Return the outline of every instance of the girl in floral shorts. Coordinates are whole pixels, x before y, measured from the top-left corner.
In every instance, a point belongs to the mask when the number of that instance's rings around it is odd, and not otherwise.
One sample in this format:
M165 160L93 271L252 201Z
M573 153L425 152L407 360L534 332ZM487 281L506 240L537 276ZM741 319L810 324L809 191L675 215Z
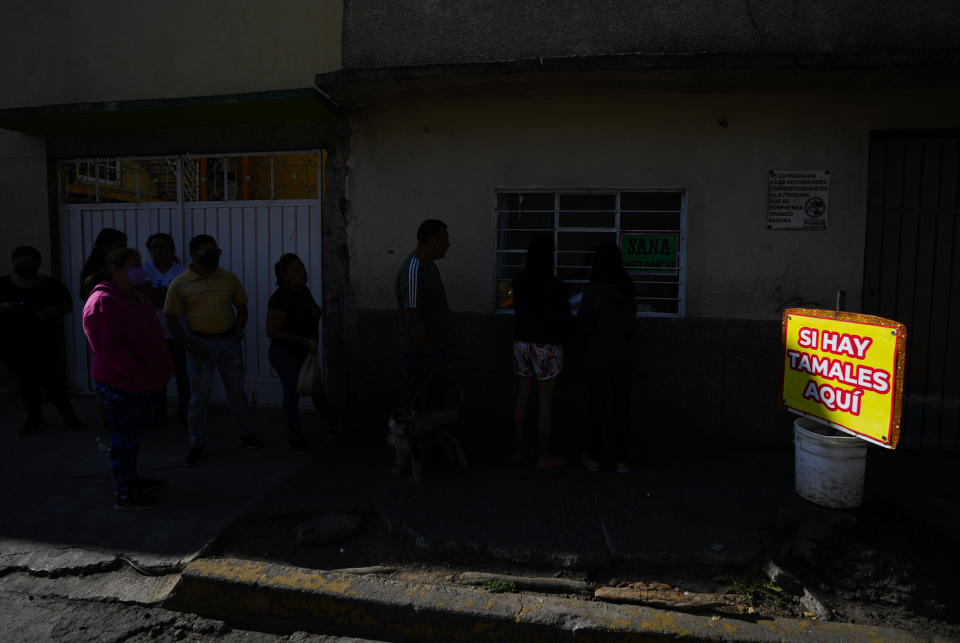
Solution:
M518 383L518 393L514 411L514 421L517 439L516 461L521 461L525 455L525 427L528 403L535 385L538 393L538 435L537 468L562 467L564 460L550 452L553 401L557 380L563 365L563 345L569 336L572 322L567 287L554 273L554 247L551 238L538 233L531 241L527 251L526 266L513 280L515 327L513 351L514 369Z

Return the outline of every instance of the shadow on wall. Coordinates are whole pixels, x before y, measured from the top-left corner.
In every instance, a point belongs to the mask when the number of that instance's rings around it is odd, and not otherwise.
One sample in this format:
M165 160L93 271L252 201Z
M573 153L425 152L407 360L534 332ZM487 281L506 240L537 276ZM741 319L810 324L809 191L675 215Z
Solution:
M640 341L633 387L631 450L639 457L652 446L743 445L786 448L792 444L792 416L777 406L779 383L780 321L644 318L637 321ZM465 445L472 454L497 459L508 458L513 448L512 406L516 395L511 353L513 322L511 315L455 314L456 340L448 356L448 375L462 386L466 395L461 417ZM364 426L385 426L387 414L399 401L400 375L397 359L397 323L394 311L361 311L358 335L366 340L356 351L360 386L357 396L358 421ZM575 350L568 352L556 399L554 438L560 452L575 457L581 452L585 439L586 414L585 373ZM606 443L612 446L612 428L607 421Z

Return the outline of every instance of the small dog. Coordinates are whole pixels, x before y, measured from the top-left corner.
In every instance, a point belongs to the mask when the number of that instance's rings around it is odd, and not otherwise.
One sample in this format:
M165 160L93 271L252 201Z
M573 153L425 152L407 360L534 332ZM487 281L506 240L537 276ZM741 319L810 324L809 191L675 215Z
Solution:
M388 424L387 442L395 449L395 463L391 473L399 474L408 468L411 470L410 483L417 484L422 482L425 462L430 451L439 446L443 448L447 461L463 469L468 467L465 453L459 441L453 433L451 425L458 419L458 409L428 411L418 417L412 409L406 408L392 410Z

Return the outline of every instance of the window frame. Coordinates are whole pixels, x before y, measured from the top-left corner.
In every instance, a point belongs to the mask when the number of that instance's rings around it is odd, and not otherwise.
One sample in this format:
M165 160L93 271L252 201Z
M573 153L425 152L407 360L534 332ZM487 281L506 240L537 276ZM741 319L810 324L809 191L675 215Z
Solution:
M95 184L115 186L121 184L122 178L121 159L114 157L107 157L103 158L79 158L74 160L75 166L75 172L77 180L85 182L89 184ZM93 168L95 173L98 173L101 166L108 168L108 177L111 169L116 178L104 178L88 174L81 172L81 165L84 165L86 169Z
M268 152L218 153L194 154L189 153L154 156L55 158L58 203L93 204L118 202L102 196L117 188L130 197L121 201L127 203L223 203L227 202L266 203L298 202L305 200L322 200L326 190L326 175L327 152L322 148L300 150L279 150ZM142 174L145 170L138 165L148 161L165 161L170 163L170 172L176 187L176 194L158 201L141 192ZM299 163L288 165L276 162L278 158L303 157L303 187L307 195L288 196L297 188L288 182L277 182L276 167L302 167ZM269 179L259 190L264 194L251 197L246 196L244 187L250 179L246 161L269 158ZM222 198L199 200L201 176L199 170L200 162L213 159L219 165L212 175L216 177ZM105 165L116 171L116 180L97 178L80 173L81 163L96 168ZM131 182L124 180L130 165L133 166ZM76 187L90 187L89 191L79 191ZM297 181L300 171L290 176Z
M637 188L633 187L597 188L580 188L568 189L537 187L498 187L494 189L493 210L493 247L494 259L491 272L493 310L495 314L513 315L514 308L497 308L497 271L502 265L499 260L502 253L525 254L526 250L512 249L501 250L498 243L499 233L503 231L499 227L499 208L500 196L504 194L554 194L554 220L552 232L555 250L553 270L557 271L557 245L559 232L592 232L615 233L617 246L621 245L624 232L621 226L621 195L625 193L663 193L680 194L679 224L677 230L628 230L627 234L650 232L659 233L674 233L678 236L677 259L677 312L657 312L637 311L637 317L680 318L686 317L686 274L687 210L688 194L686 189L675 187ZM613 227L577 226L560 228L560 198L567 195L611 195L615 196L614 221Z

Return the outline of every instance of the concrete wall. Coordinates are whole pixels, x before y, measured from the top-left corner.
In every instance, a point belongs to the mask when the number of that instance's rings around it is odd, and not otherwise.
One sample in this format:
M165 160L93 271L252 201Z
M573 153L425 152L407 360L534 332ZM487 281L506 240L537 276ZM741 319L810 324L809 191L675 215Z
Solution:
M377 67L499 61L542 58L632 54L651 55L662 59L669 54L755 54L760 65L771 55L796 55L799 64L810 64L818 54L837 62L857 60L861 53L876 62L892 57L909 61L911 51L958 50L956 34L960 29L960 14L951 0L915 3L904 0L851 0L800 2L789 0L746 1L738 0L683 0L668 2L624 0L525 0L480 0L464 3L450 2L345 0L343 67Z
M275 3L249 0L198 2L172 0L161 4L107 0L89 6L52 0L23 1L0 2L0 109L70 103L157 99L232 94L312 87L315 73L339 69L342 4L339 0L281 0ZM52 157L161 154L188 151L236 151L296 149L327 144L337 136L338 124L320 123L254 128L208 127L201 131L134 131L112 132L89 131L61 132L51 138L48 150L43 140L0 130L0 223L15 223L16 235L4 235L0 241L0 260L5 261L10 248L22 242L37 245L50 258L51 235L47 203L46 172L47 152Z
M69 103L217 95L311 87L316 73L340 68L341 0L242 0L198 2L187 0L170 0L160 3L105 0L92 4L44 0L19 0L0 3L0 79L5 90L0 95L0 108Z
M351 291L358 307L354 410L368 422L378 422L398 398L393 284L398 265L413 246L417 223L429 215L449 223L453 247L439 264L457 320L457 337L450 356L450 374L467 389L465 437L476 451L509 450L514 380L510 365L511 316L493 314L495 191L499 188L681 188L687 191L687 316L683 319L640 319L641 349L637 356L632 429L637 457L653 444L683 446L692 441L790 445L791 417L777 406L780 312L787 306L833 307L837 288L847 291L847 310L860 310L865 236L868 151L871 130L960 128L960 90L907 88L887 90L698 92L641 94L624 90L594 95L568 94L510 99L508 92L445 100L443 94L364 108L352 115L348 182ZM829 226L826 231L775 231L766 229L767 175L770 169L823 169L831 171ZM570 454L581 449L585 411L583 371L573 350L558 394L557 441Z
M33 137L0 129L0 222L4 223L4 233L0 235L0 274L8 274L12 271L10 256L13 249L21 245L32 245L40 250L45 260L40 271L51 275L51 245L49 221L46 143L42 137ZM16 388L4 366L0 364L0 399L14 399ZM11 226L10 222L16 222L16 227Z
M44 256L44 262L40 271L50 274L51 269L50 224L49 219L46 141L41 137L34 137L0 129L0 220L7 222L16 222L15 233L9 226L0 237L0 274L8 274L11 270L9 258L12 250L19 245L31 245L37 247Z
M791 416L777 405L779 381L779 322L711 319L682 320L647 318L638 320L638 350L632 383L630 437L633 458L656 457L653 448L682 448L697 444L744 444L785 447L792 443ZM512 371L512 318L506 315L455 314L455 338L447 357L447 375L462 386L465 396L460 422L464 443L471 456L504 459L511 455L514 436L512 414L516 383ZM362 338L352 355L359 377L350 415L368 427L383 426L389 410L399 403L401 377L397 366L396 311L365 311L358 315L356 333ZM586 406L587 372L582 366L582 356L574 345L567 348L556 396L553 439L558 452L577 457L586 445L588 416ZM607 419L606 445L613 450L612 420ZM527 427L535 429L535 407Z
M693 317L771 320L788 305L833 306L837 289L846 289L849 309L859 309L863 261L868 139L872 129L960 127L960 91L916 91L888 92L764 92L713 94L632 94L516 99L485 96L463 101L420 101L365 110L353 117L348 193L352 208L350 236L353 283L360 308L392 309L395 269L413 245L417 222L430 215L448 221L453 246L441 264L453 310L492 312L495 189L500 188L681 188L687 191L687 315ZM767 175L772 169L822 169L831 171L829 227L826 231L774 231L766 229Z

